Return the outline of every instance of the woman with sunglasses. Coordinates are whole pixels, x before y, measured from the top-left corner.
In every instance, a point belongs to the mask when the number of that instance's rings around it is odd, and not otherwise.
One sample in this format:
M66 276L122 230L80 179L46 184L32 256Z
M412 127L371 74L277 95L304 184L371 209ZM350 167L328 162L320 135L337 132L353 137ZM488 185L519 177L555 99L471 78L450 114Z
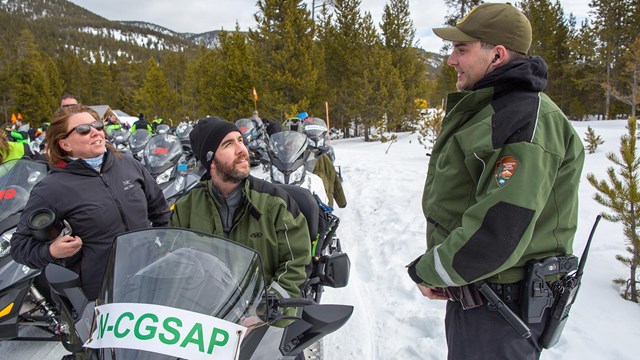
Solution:
M122 155L112 146L105 142L104 126L97 113L87 106L79 105L70 107L61 107L56 113L46 135L51 174L34 187L11 241L11 254L15 261L33 268L43 268L49 263L61 263L79 272L83 289L90 301L98 297L113 239L118 233L153 226L167 225L170 212L161 190L155 181L144 167L132 157ZM33 238L26 222L33 210L47 208L54 211L58 219L67 221L71 226L72 234L58 237L49 242L42 242ZM68 261L80 257L80 262Z

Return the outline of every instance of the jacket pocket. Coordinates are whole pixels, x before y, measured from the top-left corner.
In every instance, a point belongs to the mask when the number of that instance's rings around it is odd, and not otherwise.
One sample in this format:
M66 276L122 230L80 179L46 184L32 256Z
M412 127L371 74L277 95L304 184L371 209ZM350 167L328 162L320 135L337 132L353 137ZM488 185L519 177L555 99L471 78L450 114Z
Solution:
M426 215L428 247L431 247L439 244L443 242L453 228L457 227L456 223L457 223L456 219L446 210L437 204L433 204L428 210Z

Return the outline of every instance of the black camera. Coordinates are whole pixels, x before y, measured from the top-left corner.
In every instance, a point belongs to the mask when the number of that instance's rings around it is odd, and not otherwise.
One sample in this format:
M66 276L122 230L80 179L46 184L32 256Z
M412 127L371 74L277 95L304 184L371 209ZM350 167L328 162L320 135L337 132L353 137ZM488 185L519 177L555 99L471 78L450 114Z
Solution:
M60 221L53 210L46 208L41 208L33 211L27 219L27 225L31 232L33 238L39 241L48 242L56 239L57 237L70 234L71 230L69 224L65 221Z
M69 224L66 220L59 220L56 215L55 212L47 208L41 208L33 211L27 219L27 225L31 232L33 238L39 241L46 242L50 242L61 236L71 235L72 230ZM63 266L70 268L76 265L81 257L81 250L75 254L67 258L58 260L57 263Z

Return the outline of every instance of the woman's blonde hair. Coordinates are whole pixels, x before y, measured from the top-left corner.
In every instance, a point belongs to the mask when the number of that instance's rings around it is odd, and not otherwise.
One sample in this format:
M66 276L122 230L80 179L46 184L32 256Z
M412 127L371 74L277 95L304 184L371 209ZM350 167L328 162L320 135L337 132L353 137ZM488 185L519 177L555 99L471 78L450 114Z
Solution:
M92 108L80 104L76 106L61 107L57 110L53 117L51 124L46 131L47 151L50 164L54 165L68 158L70 154L59 146L59 141L64 138L68 131L67 128L70 117L76 114L83 113L88 113L96 120L101 121L98 114ZM106 148L115 153L118 154L117 150L110 144L105 143Z
M1 165L4 161L4 157L9 154L9 144L7 139L6 138L6 134L4 130L0 129L0 163Z

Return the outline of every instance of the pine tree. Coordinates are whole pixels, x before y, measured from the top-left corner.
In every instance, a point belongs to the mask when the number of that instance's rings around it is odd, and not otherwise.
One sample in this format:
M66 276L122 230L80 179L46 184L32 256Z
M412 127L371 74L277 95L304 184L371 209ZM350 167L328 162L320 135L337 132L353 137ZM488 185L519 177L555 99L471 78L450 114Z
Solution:
M629 118L627 128L629 132L621 137L620 146L620 157L611 152L606 155L609 160L619 167L619 173L621 180L616 174L616 170L612 167L607 168L608 181L596 179L595 175L591 173L587 175L588 182L598 191L594 196L594 200L613 211L609 213L603 212L602 217L609 221L622 223L625 237L629 244L626 249L631 255L627 257L617 254L617 259L630 269L630 275L628 279L615 279L614 283L625 287L622 297L637 303L639 294L637 284L637 272L640 265L640 239L638 235L640 228L640 160L636 155L637 148L636 143L637 138L635 118Z
M383 46L377 33L370 14L365 12L361 27L369 56L365 58L364 85L362 116L362 124L364 128L364 140L369 142L369 129L377 123L382 123L383 127L380 131L390 130L389 118L400 118L404 113L404 103L406 98L401 77L398 71L393 65L393 61L391 53L387 48Z
M335 0L333 4L335 17L333 24L326 30L331 36L326 36L322 43L325 49L325 56L324 60L327 80L328 84L332 85L336 100L332 108L332 122L335 126L345 129L345 134L351 134L346 129L355 123L356 136L361 122L362 110L367 102L365 98L364 75L365 58L369 56L367 47L364 43L363 34L360 29L363 23L359 8L361 0Z
M177 104L177 94L170 86L165 76L154 59L150 59L148 63L148 70L141 88L136 92L135 97L140 109L150 118L155 115L160 118L167 119L174 115Z
M631 43L635 37L634 28L637 33L637 19L632 16L631 0L619 0L615 1L607 0L591 0L589 6L593 9L594 19L594 34L597 38L599 60L601 79L597 82L606 84L604 87L605 98L604 111L605 120L611 118L610 112L612 95L610 91L618 80L623 64L623 57L627 49L627 45Z
M420 115L421 119L420 126L418 130L418 142L423 145L425 149L431 150L436 139L440 132L442 127L442 121L444 117L444 110L438 106L437 108L430 110L425 109Z
M186 77L187 55L182 51L177 52L170 52L165 58L161 67L169 83L170 88L178 94L177 105L177 114L173 116L182 116L185 112L185 101L184 97Z
M193 119L201 118L207 115L215 115L215 109L221 108L221 99L216 98L214 94L215 83L214 82L217 77L218 61L213 50L208 49L202 46L195 58L188 64L186 72L185 95L185 106L187 110L186 115Z
M594 130L589 126L588 127L585 139L584 137L584 140L587 144L585 148L587 149L590 154L595 152L596 151L598 146L604 143L604 140L598 135L596 135Z
M91 64L89 74L91 86L88 88L91 90L89 97L84 100L86 105L108 105L113 106L113 100L116 98L117 88L113 80L109 66L102 61L101 57L97 57L95 63Z
M566 76L567 68L573 62L568 45L574 35L569 26L561 5L557 0L555 4L548 0L527 0L520 3L521 8L530 21L534 35L529 54L541 56L548 65L548 83L544 90L558 105L562 109L568 108L571 98L574 94L570 91L571 79Z
M591 114L603 114L603 108L599 108L602 104L601 88L599 84L600 77L596 49L596 40L593 35L593 31L588 20L585 20L575 32L575 36L571 39L567 47L571 49L571 62L566 68L566 78L570 83L571 100L568 107L562 108L564 112L573 117L578 119L583 118Z
M256 82L256 75L255 54L246 36L240 32L239 25L236 25L236 31L229 33L224 32L219 35L220 46L216 53L218 60L218 67L214 83L213 95L219 99L220 108L215 113L232 121L245 117L249 117L254 109L254 104L252 96L252 90Z
M12 69L10 97L11 97L13 104L10 108L10 112L20 112L25 120L34 126L43 118L49 117L53 109L52 104L55 103L51 89L51 83L48 76L55 74L48 73L45 65L47 61L46 56L38 50L34 36L29 30L25 29L20 33L20 37L17 41L18 46L16 61Z
M461 20L467 14L475 7L484 2L481 0L445 0L445 4L451 11L445 19L445 23L448 25L453 26Z
M399 131L411 128L410 124L418 119L414 99L425 97L427 88L425 80L427 71L426 60L420 51L415 48L415 30L410 15L408 0L391 0L383 9L381 28L385 46L391 53L393 65L399 74L404 92L404 97L400 114L391 111L387 113L389 126L392 130Z
M623 86L628 88L628 91L623 90L619 90L619 88L605 83L603 85L611 94L616 99L631 106L631 117L636 117L636 111L637 107L640 103L639 82L640 84L640 34L631 45L627 54L625 54L626 64L624 71L625 77L619 81Z
M257 61L259 83L257 87L261 89L261 99L268 113L279 114L283 117L307 110L311 103L309 94L316 94L315 85L318 78L318 70L313 61L315 55L314 30L314 24L309 12L300 0L257 0L258 11L255 15L257 26L255 31L250 30L250 37L254 41L256 54L266 61Z

